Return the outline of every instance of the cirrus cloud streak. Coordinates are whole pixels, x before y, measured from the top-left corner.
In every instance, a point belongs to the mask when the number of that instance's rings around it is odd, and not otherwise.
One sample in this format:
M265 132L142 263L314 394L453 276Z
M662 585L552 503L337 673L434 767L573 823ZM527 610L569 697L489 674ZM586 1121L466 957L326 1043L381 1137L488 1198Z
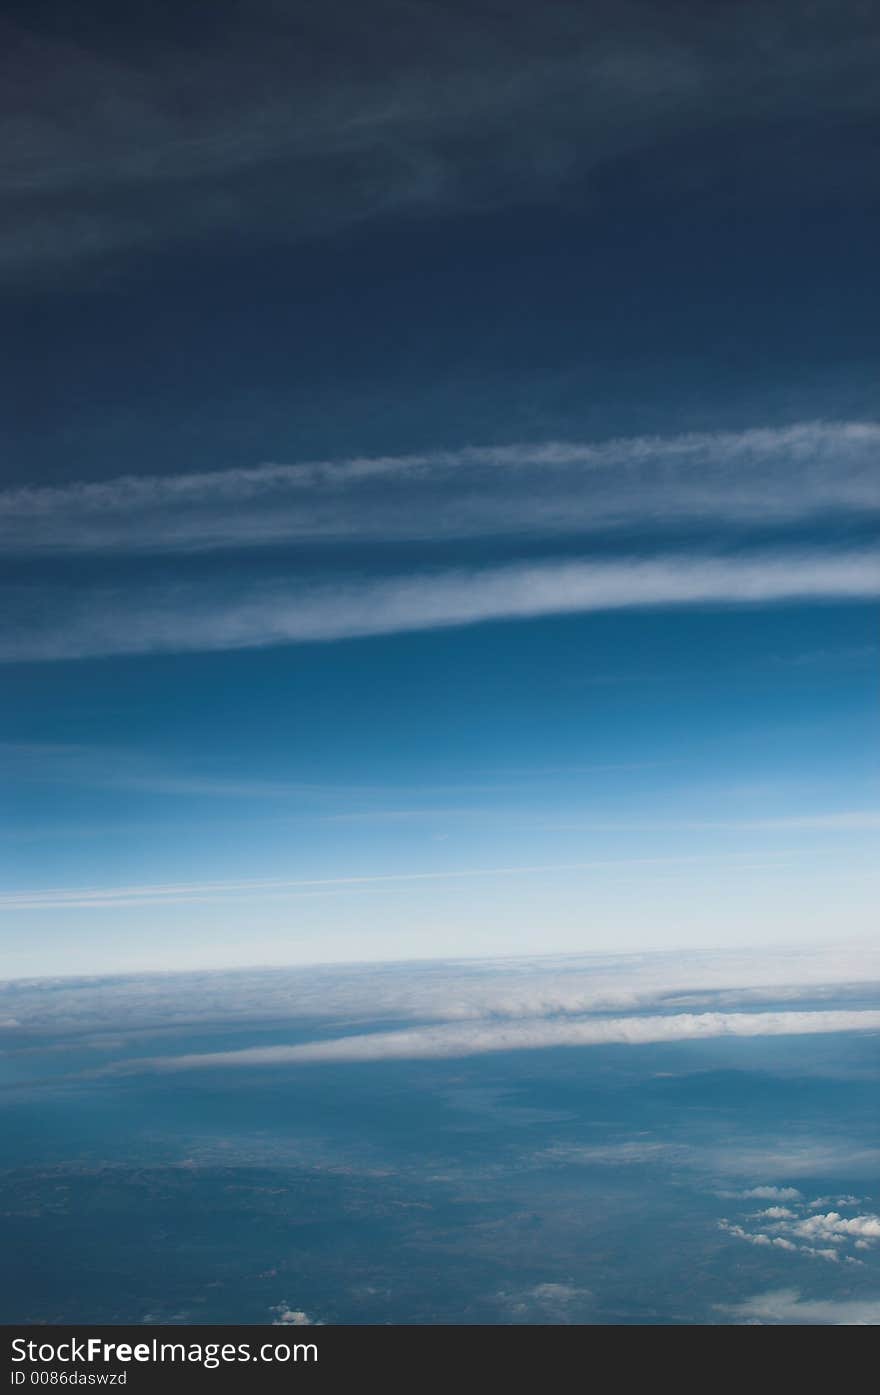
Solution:
M60 591L23 588L0 630L0 662L43 661L111 655L244 649L294 643L320 642L548 616L639 608L705 605L749 605L809 601L866 601L880 596L880 557L874 550L839 553L776 551L734 556L695 557L676 554L603 560L548 561L360 580L265 584L244 582L224 596L198 585L119 589L89 588L70 599ZM30 615L27 628L19 624L22 609Z
M465 448L397 456L364 457L170 475L131 475L58 487L26 487L0 492L0 542L8 552L186 551L298 541L468 538L526 533L537 536L710 520L730 525L784 523L834 514L880 514L880 476L876 471L880 423L812 421L782 427L614 439L602 442L556 441Z

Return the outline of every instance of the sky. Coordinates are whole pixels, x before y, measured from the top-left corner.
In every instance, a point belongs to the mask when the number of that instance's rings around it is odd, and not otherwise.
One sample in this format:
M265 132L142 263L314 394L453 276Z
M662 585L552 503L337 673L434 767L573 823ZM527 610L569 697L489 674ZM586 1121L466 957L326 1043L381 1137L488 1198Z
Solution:
M3 7L0 145L6 192L0 259L5 338L0 637L0 977L856 941L876 937L880 638L877 229L878 27L870 6L853 3L650 4L405 3L399 0L69 6L12 0Z

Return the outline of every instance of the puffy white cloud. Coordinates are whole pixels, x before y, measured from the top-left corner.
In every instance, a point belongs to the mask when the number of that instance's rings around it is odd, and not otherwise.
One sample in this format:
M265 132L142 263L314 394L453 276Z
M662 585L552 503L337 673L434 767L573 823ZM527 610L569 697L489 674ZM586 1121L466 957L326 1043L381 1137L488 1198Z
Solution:
M289 1326L301 1326L320 1325L303 1310L291 1308L288 1303L282 1302L270 1310L275 1314L272 1325Z
M789 1251L793 1251L798 1248L794 1243L780 1236L773 1236L763 1232L749 1232L741 1225L722 1219L719 1223L719 1228L734 1237L753 1245L761 1247L776 1248Z
M723 1219L719 1223L720 1228L733 1237L756 1246L771 1246L836 1263L843 1259L846 1263L859 1265L863 1262L843 1250L850 1241L855 1249L867 1249L880 1238L880 1216L870 1213L846 1217L835 1211L821 1214L810 1214L806 1203L797 1200L799 1194L794 1188L753 1188L738 1194L742 1198L752 1197L756 1192L788 1192L792 1206L775 1205L753 1214L750 1219L763 1221L761 1231L749 1231L742 1224Z
M719 1222L719 1228L736 1238L757 1246L770 1247L771 1239L767 1234L747 1232L741 1225L728 1222L725 1218Z
M843 1217L837 1212L833 1211L828 1213L814 1215L800 1220L793 1227L793 1233L808 1239L822 1239L837 1243L853 1237L863 1242L880 1240L880 1216L873 1214L858 1215L853 1217Z

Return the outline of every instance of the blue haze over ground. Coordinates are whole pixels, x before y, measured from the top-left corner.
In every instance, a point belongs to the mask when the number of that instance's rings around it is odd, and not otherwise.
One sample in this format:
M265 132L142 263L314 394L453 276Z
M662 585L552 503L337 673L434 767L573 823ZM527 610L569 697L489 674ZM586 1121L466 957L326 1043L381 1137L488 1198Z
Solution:
M880 1321L877 1074L878 994L874 983L848 987L839 953L658 955L103 979L20 982L2 993L9 1048L3 1074L3 1250L15 1258L2 1299L7 1321L569 1323L869 1322ZM764 986L729 988L753 976Z

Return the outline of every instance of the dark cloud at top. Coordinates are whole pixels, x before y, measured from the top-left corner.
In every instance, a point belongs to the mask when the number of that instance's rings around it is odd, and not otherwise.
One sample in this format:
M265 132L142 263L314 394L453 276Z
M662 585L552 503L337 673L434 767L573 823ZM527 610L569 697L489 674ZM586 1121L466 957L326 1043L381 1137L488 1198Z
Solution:
M7 7L3 29L1 151L7 206L0 246L0 271L8 277L63 276L100 258L239 238L245 246L288 242L372 219L477 210L573 197L592 205L638 189L658 197L770 198L797 189L808 199L865 198L872 183L871 124L877 115L880 30L872 5L767 3L696 6L644 3L426 3L422 0L322 0L261 0L248 4L55 7L46 3Z

